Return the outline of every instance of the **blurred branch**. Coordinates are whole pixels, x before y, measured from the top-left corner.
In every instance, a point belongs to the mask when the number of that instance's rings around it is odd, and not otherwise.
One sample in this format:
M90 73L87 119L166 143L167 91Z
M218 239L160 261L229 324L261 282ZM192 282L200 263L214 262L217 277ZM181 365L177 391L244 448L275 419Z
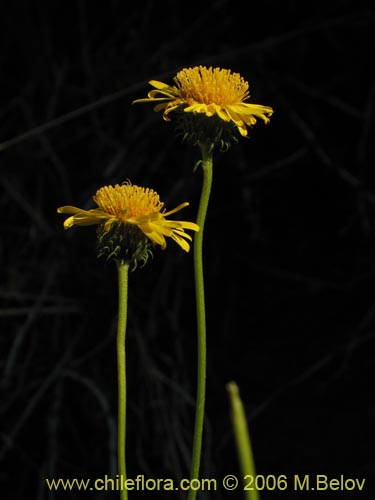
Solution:
M56 262L48 266L43 287L32 308L28 308L28 312L27 317L21 328L19 330L14 340L7 359L4 370L2 381L2 386L6 387L18 354L24 341L25 337L31 326L35 321L39 314L42 305L48 296L48 292L56 276L57 262Z
M117 469L116 452L117 451L116 444L116 423L111 411L111 409L107 398L94 381L89 378L71 370L64 371L64 375L81 384L89 390L96 400L101 408L107 424L108 436L108 446L109 468L109 475L114 477Z

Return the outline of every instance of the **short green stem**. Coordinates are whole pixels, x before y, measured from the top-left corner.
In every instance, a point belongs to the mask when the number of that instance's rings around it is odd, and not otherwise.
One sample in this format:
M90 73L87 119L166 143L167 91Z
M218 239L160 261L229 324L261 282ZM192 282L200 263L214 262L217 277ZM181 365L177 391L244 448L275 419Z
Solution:
M129 265L121 261L117 261L118 279L118 318L117 341L118 387L118 472L120 479L120 484L125 485L126 479L126 423L126 354L125 343L127 319L128 289L128 273ZM120 496L121 500L128 500L127 490L125 488L120 491Z
M239 388L235 382L229 382L227 386L231 404L231 410L232 420L240 468L242 477L251 476L255 478L256 474L250 438L246 416L241 398L240 399ZM246 500L259 500L259 492L255 489L246 489L245 486L249 481L243 478L244 484L244 495Z
M196 298L197 330L197 386L196 409L194 435L190 479L198 479L199 475L201 456L203 432L205 407L206 379L206 324L203 261L202 255L204 226L206 217L212 182L212 149L211 145L201 143L203 179L201 194L196 223L199 225L200 229L194 236L193 254ZM195 500L197 493L195 489L190 489L188 495L188 500Z

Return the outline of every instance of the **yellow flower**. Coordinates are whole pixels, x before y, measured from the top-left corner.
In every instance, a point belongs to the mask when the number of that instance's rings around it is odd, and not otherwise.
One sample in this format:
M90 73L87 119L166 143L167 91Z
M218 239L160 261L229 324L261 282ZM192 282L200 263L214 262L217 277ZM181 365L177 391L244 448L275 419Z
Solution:
M174 78L175 86L170 86L161 82L153 80L149 82L155 89L150 91L147 98L135 100L134 103L141 102L153 102L157 103L153 110L158 111L164 110L163 117L166 122L170 120L169 114L176 110L182 110L186 113L201 114L207 117L217 117L226 123L233 123L243 137L247 136L247 127L255 125L258 117L267 123L274 110L270 107L256 104L245 103L250 98L249 85L238 73L232 73L227 69L200 66L181 70Z
M151 243L159 245L162 249L166 248L166 237L173 239L184 251L188 252L190 248L188 241L192 239L190 235L184 232L184 228L198 232L199 226L193 222L168 220L168 216L180 210L190 204L186 202L167 212L163 210L164 204L160 200L159 196L154 190L137 186L128 182L121 185L101 187L93 198L98 207L90 210L85 210L72 206L64 206L57 209L58 213L73 214L64 221L64 228L68 229L75 225L82 226L99 225L100 244L106 247L106 252L101 252L109 257L124 258L134 263L134 252L137 259L145 260L145 256L149 250ZM105 242L101 241L104 236Z

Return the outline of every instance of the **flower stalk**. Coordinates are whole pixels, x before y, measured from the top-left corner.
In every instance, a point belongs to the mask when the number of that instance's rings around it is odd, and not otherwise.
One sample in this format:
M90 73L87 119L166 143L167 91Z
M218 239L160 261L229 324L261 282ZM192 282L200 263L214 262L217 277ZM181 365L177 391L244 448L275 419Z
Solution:
M118 279L118 314L117 337L117 359L118 393L118 473L120 478L122 478L121 484L126 484L126 398L127 394L126 377L126 350L125 346L127 319L128 299L128 275L129 265L123 261L117 261ZM120 491L120 496L121 500L127 500L128 498L126 487Z
M189 241L193 238L183 230L199 231L199 227L194 223L186 221L167 220L167 216L176 212L188 205L187 201L167 212L157 193L151 189L133 185L128 181L121 185L105 186L98 190L93 198L98 208L85 210L72 206L64 206L57 209L58 213L70 215L63 223L66 230L74 226L97 225L97 257L105 257L107 261L115 261L118 272L118 304L117 349L118 405L118 472L122 485L126 485L126 352L125 345L127 321L128 297L128 280L129 270L135 270L139 264L145 265L154 247L158 244L163 250L167 246L166 237L171 238L187 253L190 249ZM126 487L120 491L121 500L128 500Z
M183 69L176 74L171 85L155 80L148 81L153 88L149 91L146 98L137 99L132 103L153 103L155 112L162 111L164 121L174 121L176 130L183 140L200 147L202 155L203 184L196 223L201 230L194 235L194 249L193 253L196 297L197 331L197 385L196 410L191 469L190 474L191 480L199 478L204 420L206 389L206 328L203 262L202 254L203 246L203 233L212 183L213 150L217 148L226 152L232 143L237 142L239 137L248 137L248 128L253 127L259 119L268 124L273 113L273 107L247 102L250 98L249 84L241 75L228 69L199 66ZM197 492L189 489L188 500L195 500Z
M212 156L212 147L208 144L200 144L202 156L202 163L203 179L200 200L196 222L201 230L194 235L193 254L196 300L197 328L197 383L196 410L190 479L199 479L204 421L206 384L206 323L204 282L203 267L203 233L212 184L213 161ZM194 500L198 492L190 488L188 496L188 500Z

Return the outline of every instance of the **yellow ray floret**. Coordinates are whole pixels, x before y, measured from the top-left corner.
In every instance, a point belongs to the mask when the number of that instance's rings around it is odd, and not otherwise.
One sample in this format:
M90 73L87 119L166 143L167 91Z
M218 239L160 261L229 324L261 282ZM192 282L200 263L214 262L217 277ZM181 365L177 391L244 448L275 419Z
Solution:
M64 228L68 229L75 225L84 226L103 224L104 230L109 231L114 223L127 224L137 226L153 243L160 245L162 249L166 248L166 237L170 237L184 250L188 252L190 248L188 241L192 239L190 235L185 233L184 229L199 231L199 226L193 222L169 220L166 217L180 210L190 203L184 202L174 209L167 212L163 210L164 204L160 200L159 195L151 189L137 186L130 183L119 185L101 187L93 198L99 208L85 210L72 206L64 206L57 209L58 213L73 214L64 221Z
M134 100L133 103L144 102L156 102L155 111L163 111L163 118L168 121L171 112L180 109L187 113L196 113L203 114L208 117L217 116L225 122L233 122L242 136L247 136L247 127L254 125L259 117L267 124L273 112L272 107L244 102L250 98L249 85L238 73L233 73L227 69L200 66L196 67L183 69L174 78L175 85L171 86L155 80L148 82L155 88L148 93L148 98Z

